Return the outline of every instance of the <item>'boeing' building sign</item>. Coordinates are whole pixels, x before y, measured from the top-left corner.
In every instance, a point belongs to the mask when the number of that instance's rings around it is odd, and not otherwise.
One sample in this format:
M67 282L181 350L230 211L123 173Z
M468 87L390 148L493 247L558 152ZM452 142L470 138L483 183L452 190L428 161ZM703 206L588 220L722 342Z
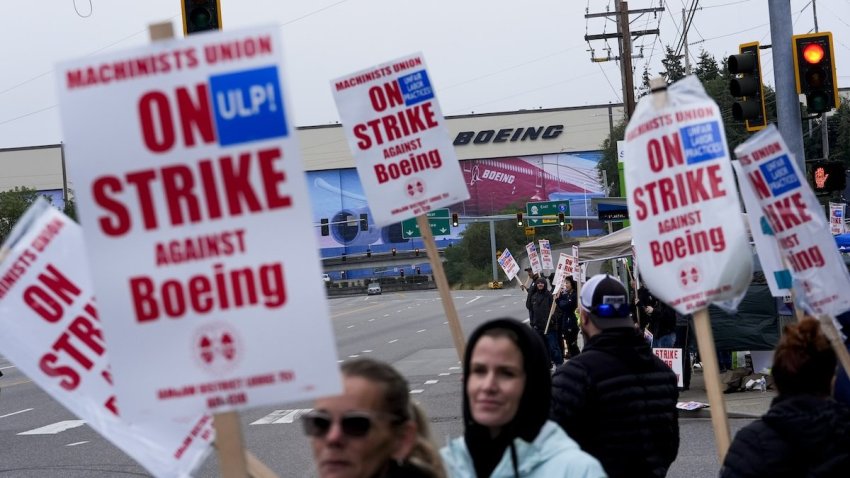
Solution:
M546 140L555 139L563 133L564 125L551 125L549 126L509 128L494 130L468 131L460 131L452 143L456 146L471 144L503 143L508 142Z

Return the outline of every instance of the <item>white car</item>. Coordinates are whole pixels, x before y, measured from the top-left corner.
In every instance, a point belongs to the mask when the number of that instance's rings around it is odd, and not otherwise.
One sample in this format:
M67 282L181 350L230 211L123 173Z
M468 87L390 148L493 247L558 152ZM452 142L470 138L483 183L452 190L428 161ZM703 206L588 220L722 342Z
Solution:
M323 274L323 282L327 283L331 281L329 274L325 274L327 273Z
M368 285L367 290L367 294L370 295L379 295L383 292L379 283L372 283Z

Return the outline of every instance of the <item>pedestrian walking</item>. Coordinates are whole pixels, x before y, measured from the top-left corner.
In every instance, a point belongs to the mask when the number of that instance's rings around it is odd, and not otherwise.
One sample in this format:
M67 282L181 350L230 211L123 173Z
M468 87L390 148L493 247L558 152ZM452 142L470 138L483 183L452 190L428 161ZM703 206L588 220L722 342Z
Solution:
M497 319L485 323L476 329L470 337L464 357L463 402L464 436L454 439L441 453L450 477L457 478L548 478L571 477L591 478L604 477L605 473L598 461L586 453L553 422L547 419L551 380L544 345L539 336L528 327L513 319Z
M836 357L817 320L808 318L787 326L775 351L772 372L778 393L767 413L758 420L746 426L737 433L726 456L720 474L721 478L770 477L775 478L820 477L850 477L850 407L829 397L836 370Z
M426 438L427 431L418 429L417 423L427 422L411 402L407 380L390 365L375 360L360 358L342 364L343 395L316 399L313 410L301 417L305 434L309 436L319 478L443 478L445 474L435 448Z
M606 274L593 276L583 287L579 299L582 333L586 336L583 352L559 368L553 377L551 416L584 450L599 460L610 478L663 477L678 453L679 441L678 415L675 407L678 397L676 376L652 351L631 319L625 286L617 279Z

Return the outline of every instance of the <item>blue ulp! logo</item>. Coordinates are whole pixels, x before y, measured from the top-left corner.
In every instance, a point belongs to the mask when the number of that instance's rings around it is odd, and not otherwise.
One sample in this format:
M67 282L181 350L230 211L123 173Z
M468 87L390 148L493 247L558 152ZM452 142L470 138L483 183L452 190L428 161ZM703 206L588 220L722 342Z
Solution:
M425 101L434 97L434 93L429 80L426 69L425 69L398 78L399 85L403 96L405 105L410 106Z
M224 146L273 138L286 137L288 133L277 67L275 66L218 75L210 77L210 88L217 131L220 145Z

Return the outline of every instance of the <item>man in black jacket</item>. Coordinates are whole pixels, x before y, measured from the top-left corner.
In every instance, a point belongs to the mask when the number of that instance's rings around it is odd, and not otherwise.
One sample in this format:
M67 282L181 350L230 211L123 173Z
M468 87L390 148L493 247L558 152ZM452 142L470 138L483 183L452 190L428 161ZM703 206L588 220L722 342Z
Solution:
M583 286L579 300L582 332L587 339L582 353L558 369L553 378L551 417L587 452L599 460L611 478L664 477L678 452L679 440L678 415L675 406L678 398L677 379L672 370L656 357L630 319L626 290L620 281L608 275L596 275Z

